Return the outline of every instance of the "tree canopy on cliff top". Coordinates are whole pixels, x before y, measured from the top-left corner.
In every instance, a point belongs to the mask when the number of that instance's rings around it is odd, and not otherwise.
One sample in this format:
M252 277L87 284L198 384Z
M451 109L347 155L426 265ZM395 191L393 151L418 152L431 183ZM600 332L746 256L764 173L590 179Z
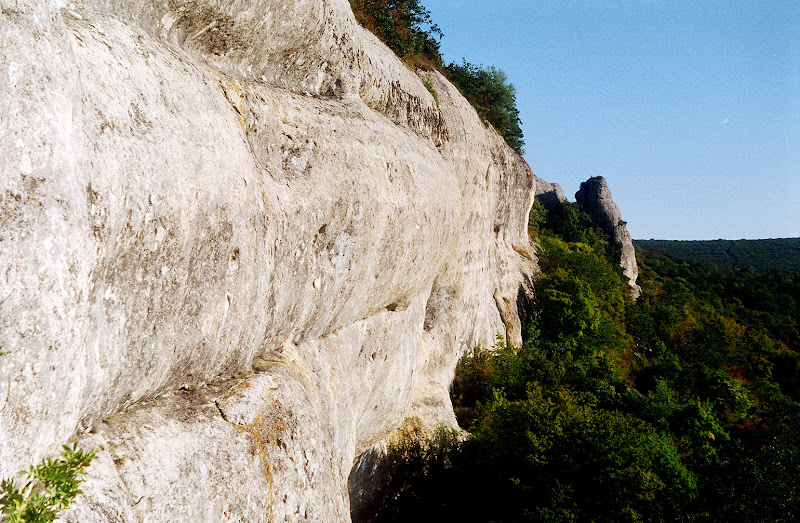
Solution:
M468 63L465 59L461 65L453 63L444 66L440 51L441 32L419 0L349 0L357 21L377 36L400 57L411 65L427 69L436 68L448 77L451 82L456 85L473 106L481 117L487 120L503 137L508 145L519 154L524 154L524 139L516 101L516 91L504 72L491 66L487 68Z

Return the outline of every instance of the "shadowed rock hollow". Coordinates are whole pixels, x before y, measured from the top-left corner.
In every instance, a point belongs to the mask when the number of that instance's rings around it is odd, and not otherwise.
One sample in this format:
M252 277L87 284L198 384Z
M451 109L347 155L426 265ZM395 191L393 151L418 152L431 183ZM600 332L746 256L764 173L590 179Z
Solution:
M382 443L407 417L455 425L448 390L458 357L473 344L491 344L498 332L517 344L521 340L518 304L528 299L537 259L525 231L537 181L526 164L439 73L413 71L355 21L346 0L167 1L87 0L80 3L1 0L0 29L0 268L0 434L0 476L5 477L56 451L69 439L101 450L82 486L85 493L62 517L65 521L348 521L348 475L357 457ZM420 79L429 79L438 95L438 105Z

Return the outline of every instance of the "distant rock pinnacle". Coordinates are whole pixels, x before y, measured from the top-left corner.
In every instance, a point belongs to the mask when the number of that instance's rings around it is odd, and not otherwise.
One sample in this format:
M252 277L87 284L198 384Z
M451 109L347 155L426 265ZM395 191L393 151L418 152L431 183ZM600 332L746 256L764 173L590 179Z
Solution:
M636 283L638 276L638 269L631 237L622 218L619 207L613 200L605 178L599 176L590 178L585 182L581 183L580 188L575 197L580 209L588 213L592 219L602 226L620 252L620 263L628 279L631 290L631 296L637 300L642 290Z

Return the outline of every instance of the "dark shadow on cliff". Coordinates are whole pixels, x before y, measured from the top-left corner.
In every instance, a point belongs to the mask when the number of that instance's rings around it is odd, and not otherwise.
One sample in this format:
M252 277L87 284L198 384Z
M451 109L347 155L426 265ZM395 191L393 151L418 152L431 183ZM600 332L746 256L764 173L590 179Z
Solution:
M463 521L476 521L461 509L473 493L469 492L464 473L465 457L463 453L464 445L456 431L443 427L432 430L424 430L415 425L414 421L408 420L394 436L385 449L372 448L359 458L351 471L348 482L351 507L351 518L354 523L367 523L413 521L445 521L457 518Z

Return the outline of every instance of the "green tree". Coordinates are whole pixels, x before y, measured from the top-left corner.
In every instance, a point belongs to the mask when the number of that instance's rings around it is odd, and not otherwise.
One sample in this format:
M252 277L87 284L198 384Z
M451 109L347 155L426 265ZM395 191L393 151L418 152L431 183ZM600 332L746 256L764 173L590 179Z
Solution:
M480 116L488 121L503 137L509 146L520 154L524 154L524 140L519 113L516 104L516 91L503 71L493 67L486 68L468 63L465 59L461 65L454 63L449 64L445 69L447 76L462 92L475 108Z
M429 61L430 65L441 65L441 56L439 50L442 33L438 26L432 22L429 12L419 0L351 0L351 6L358 22L374 33L399 56L414 64L422 58Z
M38 466L31 465L28 471L20 472L21 480L5 479L0 482L0 511L11 523L42 523L54 521L58 512L71 504L77 495L81 493L79 475L86 474L84 470L96 456L94 451L86 452L76 446L70 447L65 445L60 456L54 459L46 457Z
M480 521L796 521L800 515L800 346L796 333L799 297L792 272L731 270L637 250L642 296L636 303L628 299L624 279L599 228L573 204L567 204L551 217L534 208L531 231L541 246L535 306L523 326L523 347L513 347L501 340L490 349L475 348L459 362L451 396L460 423L473 434L435 471L424 488L414 488L413 515Z
M592 348L586 344L582 343L589 335L598 329L600 318L600 314L597 307L597 300L589 285L578 279L569 278L565 273L557 273L551 276L542 276L537 283L538 313L542 330L547 333L552 341L566 343L572 345L575 350L588 350Z

